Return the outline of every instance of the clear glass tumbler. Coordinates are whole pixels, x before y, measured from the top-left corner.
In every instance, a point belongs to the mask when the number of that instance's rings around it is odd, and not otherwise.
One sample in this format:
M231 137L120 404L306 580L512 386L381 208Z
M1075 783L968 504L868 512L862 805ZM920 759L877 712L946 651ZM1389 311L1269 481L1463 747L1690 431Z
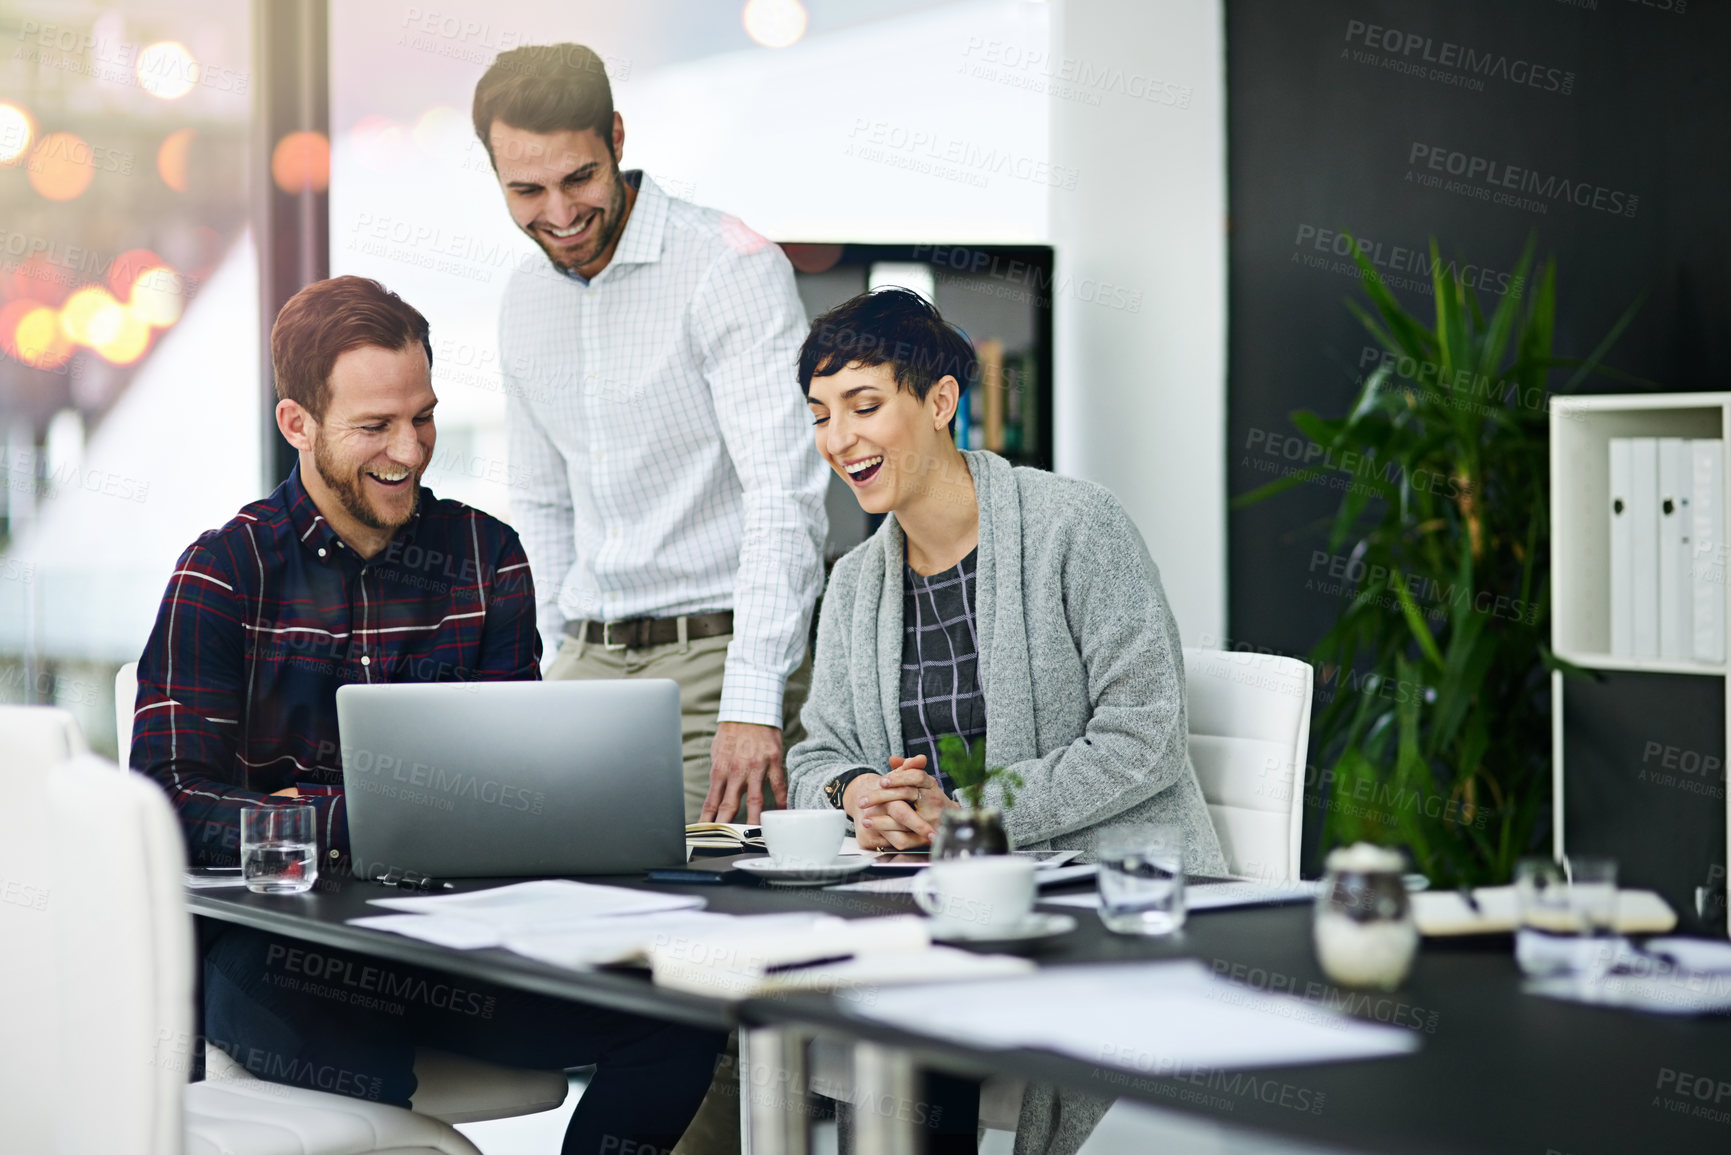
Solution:
M1180 931L1186 919L1183 832L1176 826L1160 824L1126 824L1103 829L1099 838L1097 879L1102 921L1112 932L1158 936Z
M1562 864L1549 858L1530 857L1521 860L1516 864L1515 883L1517 908L1516 961L1522 973L1532 979L1572 975L1577 968L1582 922Z
M317 878L316 810L311 806L269 806L245 809L241 813L241 857L242 875L250 891L262 894L296 894L310 890Z
M1606 856L1569 855L1563 865L1569 882L1569 896L1580 936L1575 972L1584 983L1597 984L1604 980L1618 951L1619 940L1616 930L1618 892L1616 859Z

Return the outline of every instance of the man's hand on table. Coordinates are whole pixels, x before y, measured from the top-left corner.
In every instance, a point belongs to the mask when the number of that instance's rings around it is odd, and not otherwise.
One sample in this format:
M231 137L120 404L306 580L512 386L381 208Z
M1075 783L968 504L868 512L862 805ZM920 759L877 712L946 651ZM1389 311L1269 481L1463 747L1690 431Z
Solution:
M854 819L857 841L863 850L905 850L928 846L935 835L942 811L960 806L945 795L936 779L926 772L927 757L918 754L912 758L892 757L889 761L890 773L882 776L862 775L850 783L843 797L844 810Z
M712 746L711 786L700 815L701 822L732 822L743 800L747 808L747 822L759 823L763 804L763 786L767 778L777 805L785 807L787 803L786 775L783 763L782 731L776 727L734 722L720 722Z
M275 797L281 797L298 798L300 795L297 787L292 786L271 793L270 796Z

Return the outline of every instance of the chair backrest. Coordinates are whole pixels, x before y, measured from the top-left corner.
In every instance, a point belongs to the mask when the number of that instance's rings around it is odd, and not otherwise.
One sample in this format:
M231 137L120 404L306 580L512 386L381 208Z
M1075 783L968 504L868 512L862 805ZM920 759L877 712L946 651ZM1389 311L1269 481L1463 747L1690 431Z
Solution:
M51 707L0 705L0 902L0 992L4 1005L0 1018L0 1146L21 1151L52 1151L53 1093L59 1078L55 999L57 979L53 958L52 904L58 893L52 858L54 835L48 820L48 785L51 772L86 751L85 739L71 712Z
M1302 660L1275 655L1185 648L1184 653L1187 687L1190 755L1231 872L1264 882L1298 879L1303 801L1303 771L1307 756L1314 670Z
M137 695L137 679L138 661L123 664L117 672L115 682L115 705L118 760L122 766L129 766Z
M194 940L191 917L184 905L184 853L179 828L167 799L153 783L94 755L84 755L51 772L49 787L49 823L55 834L55 883L51 902L55 963L59 976L58 1029L64 1041L57 1081L55 1132L62 1155L180 1155L183 1138L183 1093L193 1052Z

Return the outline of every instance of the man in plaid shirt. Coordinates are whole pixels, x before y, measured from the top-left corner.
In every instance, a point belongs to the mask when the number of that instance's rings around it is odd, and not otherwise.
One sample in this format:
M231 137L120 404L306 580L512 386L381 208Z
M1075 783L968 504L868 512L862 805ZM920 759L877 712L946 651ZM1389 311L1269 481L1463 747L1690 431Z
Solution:
M284 306L271 333L279 431L299 452L299 464L276 491L189 546L175 567L139 668L131 765L162 785L179 815L193 863L237 863L240 811L254 806L305 804L317 809L320 865L326 875L347 871L349 851L334 693L349 683L538 679L540 650L528 564L515 532L497 520L419 486L435 445L429 330L423 315L374 281L344 276L307 286ZM415 1089L414 1052L429 1047L522 1067L565 1068L596 1063L599 1071L569 1124L564 1151L672 1148L707 1090L725 1036L465 981L456 999L451 976L321 949L240 927L226 927L208 942L205 960L206 1037L260 1077L407 1106ZM437 993L400 1002L332 1000L300 974L388 972L390 990Z

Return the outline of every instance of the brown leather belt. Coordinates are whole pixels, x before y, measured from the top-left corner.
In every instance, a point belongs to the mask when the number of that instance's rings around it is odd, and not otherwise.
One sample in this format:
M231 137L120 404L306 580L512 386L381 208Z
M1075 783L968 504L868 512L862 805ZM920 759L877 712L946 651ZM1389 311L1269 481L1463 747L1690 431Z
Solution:
M679 642L679 618L641 618L606 622L567 622L564 629L567 635L612 650L632 649ZM732 610L684 617L687 641L730 634L734 630Z

